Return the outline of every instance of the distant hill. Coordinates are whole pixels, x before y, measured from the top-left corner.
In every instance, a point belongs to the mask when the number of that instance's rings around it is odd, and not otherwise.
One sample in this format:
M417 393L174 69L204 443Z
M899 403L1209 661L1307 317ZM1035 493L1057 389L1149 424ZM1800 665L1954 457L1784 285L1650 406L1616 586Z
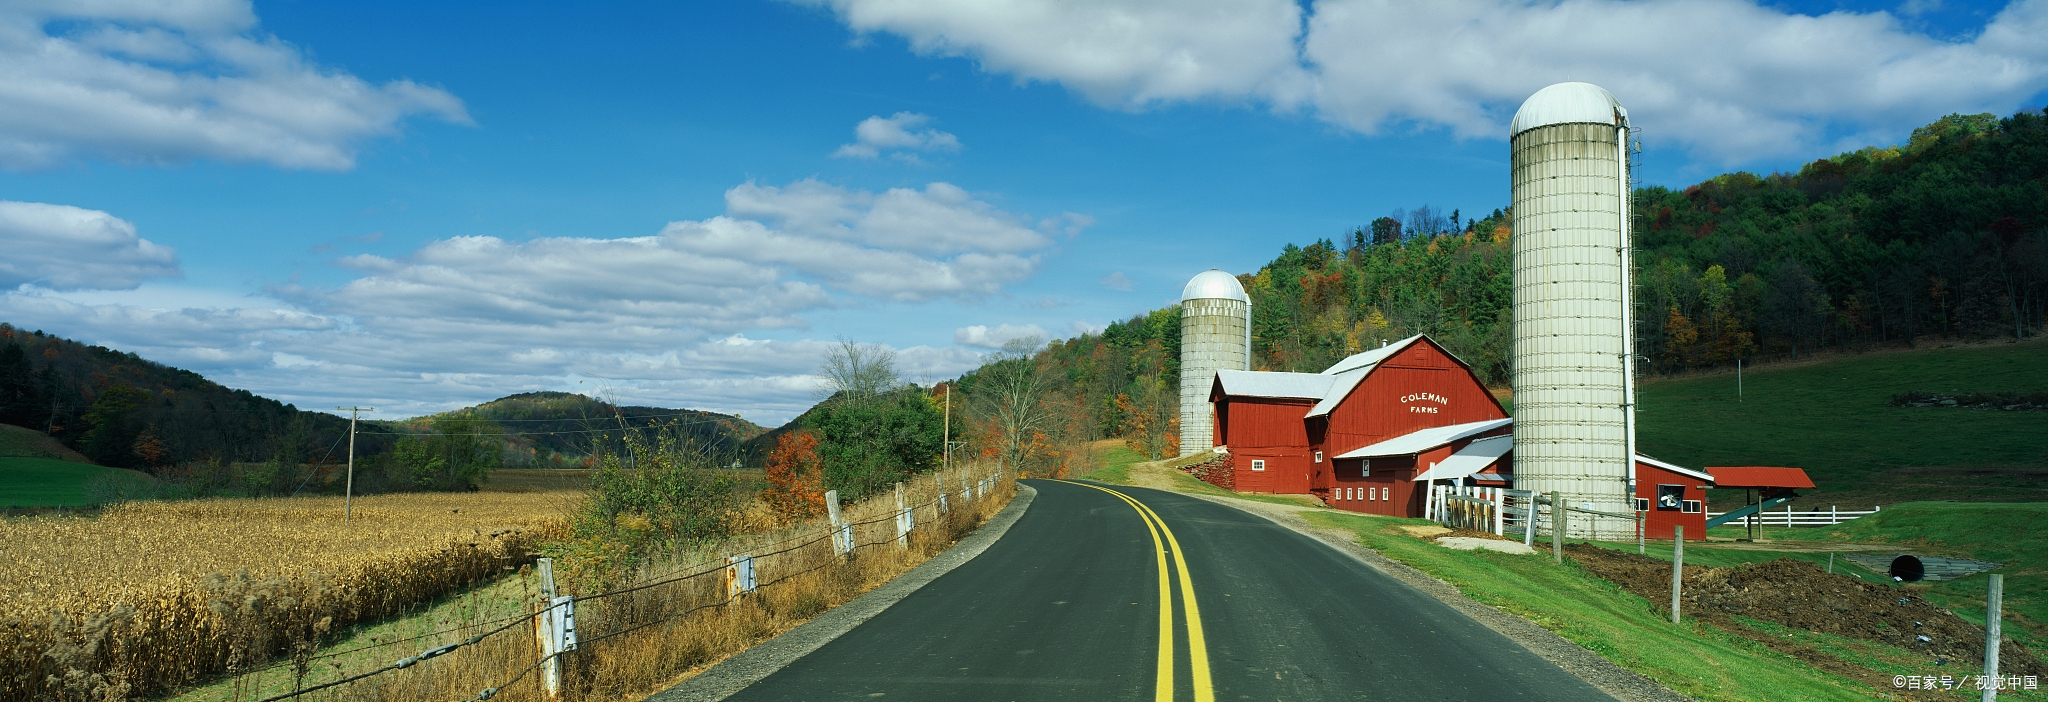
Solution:
M292 405L214 383L194 372L166 366L135 355L0 323L0 423L35 429L99 466L156 470L171 466L200 463L223 465L239 462L280 461L291 464L315 462L347 432L347 420L328 414L300 410ZM358 455L379 453L389 446L385 437L369 436L358 443Z
M616 444L622 430L646 431L670 431L722 461L739 454L744 443L769 431L765 428L735 416L697 410L615 405L575 393L545 391L520 393L470 407L416 418L401 423L411 429L426 430L437 417L472 417L494 423L507 434L507 465L560 466L578 463L602 443Z

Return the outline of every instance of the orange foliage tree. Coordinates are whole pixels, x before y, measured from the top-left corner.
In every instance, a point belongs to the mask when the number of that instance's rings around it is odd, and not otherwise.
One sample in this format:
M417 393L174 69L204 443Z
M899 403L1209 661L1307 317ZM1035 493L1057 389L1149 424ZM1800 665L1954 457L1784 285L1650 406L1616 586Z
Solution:
M762 492L762 498L785 524L820 514L825 509L823 482L817 450L819 437L808 431L798 429L780 437L768 458L765 477L768 487Z

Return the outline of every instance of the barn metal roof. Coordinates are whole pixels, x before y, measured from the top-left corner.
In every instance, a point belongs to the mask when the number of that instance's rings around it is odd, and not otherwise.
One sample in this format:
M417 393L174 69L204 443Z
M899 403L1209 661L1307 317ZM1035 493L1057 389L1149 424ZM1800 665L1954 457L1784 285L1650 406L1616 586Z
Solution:
M1712 475L1716 487L1727 488L1812 488L1816 486L1802 469L1794 467L1775 467L1745 466L1741 467L1705 467L1706 471Z
M1355 354L1339 361L1322 372L1323 375L1337 375L1357 369L1370 369L1423 337L1419 334L1392 343L1382 347Z
M1512 418L1497 419L1428 428L1386 440L1335 456L1342 459L1413 455L1436 448L1460 439L1510 425Z
M1249 397L1319 399L1324 397L1333 382L1332 377L1319 374L1228 370L1217 370L1217 380L1225 395L1235 397Z
M1610 92L1593 84L1581 82L1565 82L1547 86L1529 97L1520 107L1511 122L1510 138L1530 129L1556 124L1587 123L1618 125L1627 124L1627 111Z
M1476 439L1413 479L1417 482L1441 479L1455 479L1474 474L1495 464L1499 458L1513 448L1512 434Z
M1311 418L1326 415L1333 411L1370 372L1376 366L1367 366L1331 376L1323 376L1330 380L1329 388L1319 401L1303 418Z
M1716 481L1716 477L1702 470L1691 469L1655 459L1639 453L1635 456L1639 463L1646 464L1705 481L1713 485Z

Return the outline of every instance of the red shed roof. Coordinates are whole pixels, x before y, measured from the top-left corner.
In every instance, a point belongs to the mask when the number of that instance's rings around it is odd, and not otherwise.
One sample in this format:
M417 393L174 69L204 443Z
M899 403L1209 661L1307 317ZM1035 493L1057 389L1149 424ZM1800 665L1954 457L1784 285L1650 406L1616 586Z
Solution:
M1716 488L1814 488L1815 485L1802 469L1794 467L1743 466L1739 467L1705 467L1706 471L1712 475Z

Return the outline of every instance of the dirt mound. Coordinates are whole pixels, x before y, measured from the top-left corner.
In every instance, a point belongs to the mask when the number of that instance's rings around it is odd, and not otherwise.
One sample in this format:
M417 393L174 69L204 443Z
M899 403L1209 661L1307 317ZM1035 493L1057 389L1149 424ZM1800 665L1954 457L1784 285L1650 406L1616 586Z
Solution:
M1961 664L1983 660L1985 629L1914 595L1913 591L1865 582L1846 575L1830 574L1808 562L1783 558L1774 561L1721 568L1686 566L1681 603L1685 614L1739 627L1732 617L1740 616L1794 628L1888 644ZM1565 552L1589 571L1649 600L1659 610L1669 609L1671 564L1667 561L1581 544L1568 544ZM2011 675L2048 675L2048 666L2009 638L2000 650L2001 669Z

